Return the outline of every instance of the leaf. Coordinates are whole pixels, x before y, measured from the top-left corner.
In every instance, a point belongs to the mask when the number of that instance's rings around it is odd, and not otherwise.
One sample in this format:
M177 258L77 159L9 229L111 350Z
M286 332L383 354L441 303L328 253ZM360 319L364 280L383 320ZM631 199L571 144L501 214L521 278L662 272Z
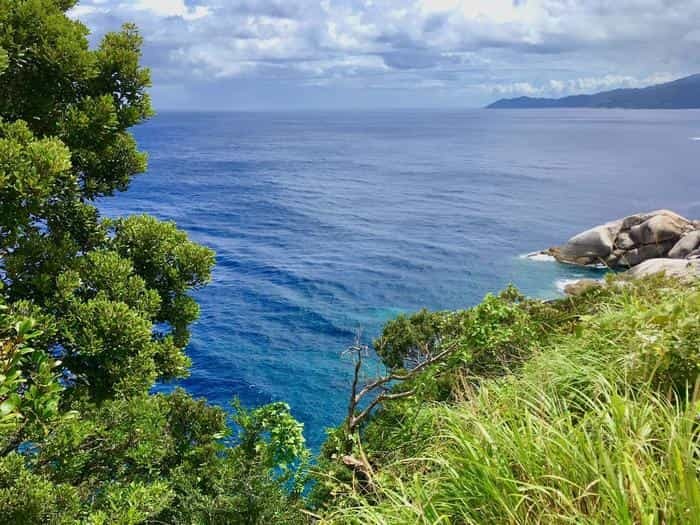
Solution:
M12 399L8 399L1 403L0 404L0 415L6 415L16 410L17 406L17 405Z

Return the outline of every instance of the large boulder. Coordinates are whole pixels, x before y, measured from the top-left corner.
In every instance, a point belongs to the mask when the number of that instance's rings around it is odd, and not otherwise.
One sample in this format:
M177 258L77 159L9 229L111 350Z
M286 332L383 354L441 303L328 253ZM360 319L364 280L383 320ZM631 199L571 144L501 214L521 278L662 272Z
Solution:
M668 257L673 258L685 258L700 247L700 229L687 234L678 241L671 249L668 253Z
M616 262L616 266L633 267L649 259L664 257L675 244L675 240L671 240L657 243L642 245L627 251L622 254Z
M629 250L635 248L635 243L632 239L630 235L629 231L621 231L618 235L615 240L615 248L619 250Z
M661 213L651 217L645 221L630 228L629 233L632 241L637 245L645 245L656 244L669 241L677 242L684 234L693 229L693 224L685 218L673 214Z
M643 262L626 272L626 275L632 278L639 278L660 273L685 280L691 280L700 278L700 260L671 259L669 258L657 258L648 260Z
M691 222L684 217L670 210L664 209L660 209L649 212L636 214L625 217L622 221L622 230L625 231L629 230L633 227L642 223L656 216L663 215L682 222Z
M627 285L630 279L637 279L658 274L664 274L665 276L677 278L683 281L689 282L700 278L700 259L682 259L657 258L647 260L621 274L627 279L611 281L614 286L622 286ZM610 285L605 280L581 279L567 284L564 289L565 294L571 296L578 296L594 288L608 287Z
M619 232L621 227L621 221L616 221L590 229L571 238L568 242L552 253L560 262L565 262L584 265L595 264L606 260L612 253L616 236Z

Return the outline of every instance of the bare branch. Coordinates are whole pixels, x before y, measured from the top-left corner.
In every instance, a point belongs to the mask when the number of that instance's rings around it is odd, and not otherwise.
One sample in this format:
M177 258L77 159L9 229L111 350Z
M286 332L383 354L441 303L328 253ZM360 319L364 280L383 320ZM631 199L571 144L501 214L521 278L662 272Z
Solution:
M350 428L355 429L364 420L377 405L386 401L394 400L409 397L415 393L415 388L407 391L391 394L384 393L379 395L372 400L367 407L358 414L350 419Z
M364 396L382 386L392 381L405 381L413 377L418 373L429 366L441 360L455 350L457 345L453 344L441 352L421 362L413 368L402 374L392 374L379 378L365 386L360 392L355 395L355 403L357 404ZM355 392L353 389L353 395Z
M415 393L414 389L402 392L391 393L388 384L395 381L399 382L409 380L431 365L441 361L455 351L458 345L454 343L435 355L431 355L426 351L426 358L404 373L392 373L378 378L368 383L359 392L357 391L363 360L363 354L368 348L364 345L359 344L359 334L355 344L346 351L356 354L354 374L350 399L348 409L347 428L349 433L353 434L361 423L367 418L375 407L383 402L410 397ZM361 411L356 414L359 403L368 395L374 393L378 390L382 391Z
M357 402L357 397L356 393L359 380L359 375L361 370L362 364L362 359L360 356L356 361L353 379L351 395L351 401L349 405L348 414L348 418L352 420Z
M374 475L374 471L360 443L358 449L360 455L359 459L353 455L346 455L342 457L342 460L345 465L351 468L356 472L361 474L370 490L375 490Z

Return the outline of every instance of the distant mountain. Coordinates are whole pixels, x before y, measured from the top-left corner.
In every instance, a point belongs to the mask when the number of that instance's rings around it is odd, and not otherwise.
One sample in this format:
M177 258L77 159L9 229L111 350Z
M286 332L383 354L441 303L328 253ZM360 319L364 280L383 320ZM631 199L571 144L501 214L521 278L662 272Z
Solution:
M700 108L700 73L670 82L637 89L618 89L590 95L578 95L555 99L523 97L499 100L486 107L493 109L546 108L617 108L640 109L685 109Z

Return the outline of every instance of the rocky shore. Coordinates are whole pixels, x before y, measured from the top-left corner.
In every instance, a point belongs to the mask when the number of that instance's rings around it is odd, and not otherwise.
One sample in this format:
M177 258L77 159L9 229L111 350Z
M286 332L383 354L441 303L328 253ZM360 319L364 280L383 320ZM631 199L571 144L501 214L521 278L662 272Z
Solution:
M632 279L661 272L681 278L700 278L700 221L688 219L674 212L667 210L657 210L652 212L636 214L597 226L576 235L560 246L550 248L538 253L552 256L559 262L572 265L601 267L617 270L623 269ZM588 279L571 284L567 289L567 293L580 293L591 286L595 286L596 281Z

